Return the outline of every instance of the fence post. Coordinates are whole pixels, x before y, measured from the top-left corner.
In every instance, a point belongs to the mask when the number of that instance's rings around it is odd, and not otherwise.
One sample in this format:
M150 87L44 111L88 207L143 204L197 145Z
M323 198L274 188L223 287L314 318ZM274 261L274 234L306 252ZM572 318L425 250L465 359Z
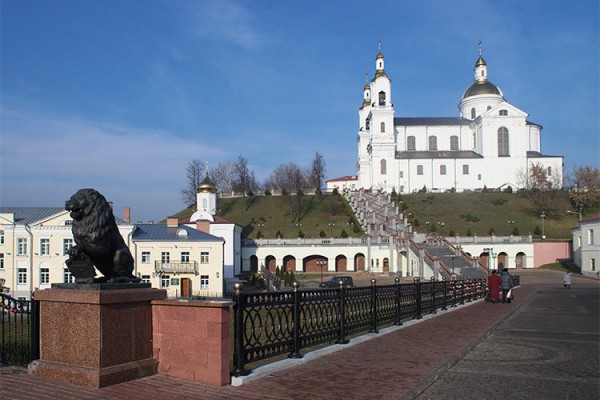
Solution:
M31 306L30 311L31 324L30 343L31 360L39 359L40 349L40 333L39 329L40 313L39 301L35 300L32 296L31 302Z
M433 276L430 278L431 282L431 287L432 305L432 309L430 313L431 314L437 314L436 308L435 295L436 295L435 290L435 277Z
M244 285L238 282L234 284L235 293L233 298L234 302L234 350L233 365L234 369L231 375L238 377L247 375L252 371L244 369L244 350L243 348L244 344L243 337L244 333L243 320L243 314L245 306L244 302L245 298L241 292Z
M397 310L395 325L402 325L401 306L401 293L400 278L396 276L395 280L396 298L396 312Z
M372 324L369 333L378 333L377 326L377 294L376 279L372 277L371 282L371 320Z
M443 306L441 310L447 310L447 284L446 277L442 277L443 289Z
M416 307L414 319L420 319L422 318L421 313L421 286L420 279L421 278L418 277L414 278L415 292L415 297Z
M463 277L461 277L460 280L461 294L460 301L459 305L464 305L465 303L464 299L465 295L465 282Z
M452 276L451 282L452 292L452 306L450 307L456 307L457 305L457 281L455 277L456 276Z
M288 358L302 358L303 356L300 352L300 301L299 282L295 280L292 284L293 288L293 339L293 351L289 354Z
M349 343L345 336L346 332L345 331L346 322L345 313L346 293L345 286L344 282L340 279L339 284L340 289L339 294L339 310L340 316L339 320L340 326L340 334L338 340L335 342L338 344L345 344Z

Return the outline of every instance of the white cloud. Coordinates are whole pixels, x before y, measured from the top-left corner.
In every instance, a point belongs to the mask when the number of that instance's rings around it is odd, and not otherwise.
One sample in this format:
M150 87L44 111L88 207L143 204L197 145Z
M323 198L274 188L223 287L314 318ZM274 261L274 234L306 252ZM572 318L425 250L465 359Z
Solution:
M59 206L79 187L93 187L105 194L107 198L138 210L142 219L159 219L182 208L179 197L179 188L185 185L185 164L193 158L209 159L222 158L224 153L219 148L184 140L164 131L139 129L112 122L98 121L88 121L78 118L65 118L20 112L4 108L0 109L2 137L0 181L1 185L0 198L3 205Z

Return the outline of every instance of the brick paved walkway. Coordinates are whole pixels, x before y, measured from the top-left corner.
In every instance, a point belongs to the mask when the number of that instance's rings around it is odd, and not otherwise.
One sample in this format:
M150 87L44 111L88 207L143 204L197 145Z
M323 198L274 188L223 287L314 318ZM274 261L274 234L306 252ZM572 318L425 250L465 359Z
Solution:
M131 400L170 399L330 399L338 398L353 399L396 399L418 384L423 385L437 373L445 371L463 353L471 348L496 325L512 312L535 291L537 285L523 285L518 291L518 300L511 304L491 304L482 301L441 313L436 316L329 355L290 369L280 371L238 387L231 386L217 387L171 378L163 375L158 375L101 389L90 389L55 382L28 374L24 371L6 368L0 369L0 398L13 399L123 399Z

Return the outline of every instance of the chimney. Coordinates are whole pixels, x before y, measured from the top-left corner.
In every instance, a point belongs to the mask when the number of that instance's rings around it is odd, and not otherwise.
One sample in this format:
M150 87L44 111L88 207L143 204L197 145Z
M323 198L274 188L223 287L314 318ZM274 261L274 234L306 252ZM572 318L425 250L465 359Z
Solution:
M167 227L177 227L179 222L177 217L167 217Z
M130 217L131 209L130 207L125 207L124 210L124 220L129 223L130 223L131 219Z
M211 234L210 233L210 221L206 220L197 220L196 223L196 228L197 230L203 232Z

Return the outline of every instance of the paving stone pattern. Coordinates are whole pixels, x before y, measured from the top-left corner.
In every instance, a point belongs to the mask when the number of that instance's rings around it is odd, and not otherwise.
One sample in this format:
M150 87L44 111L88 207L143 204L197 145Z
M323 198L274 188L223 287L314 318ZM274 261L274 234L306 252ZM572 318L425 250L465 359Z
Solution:
M523 273L521 287L517 289L515 302L508 304L492 304L481 301L425 320L291 369L282 370L238 387L228 386L216 387L158 375L97 390L59 383L30 375L18 369L0 368L0 399L117 399L138 400L165 399L400 399L577 399L598 398L598 304L600 284L596 281L575 278L572 290L561 289L562 273Z

